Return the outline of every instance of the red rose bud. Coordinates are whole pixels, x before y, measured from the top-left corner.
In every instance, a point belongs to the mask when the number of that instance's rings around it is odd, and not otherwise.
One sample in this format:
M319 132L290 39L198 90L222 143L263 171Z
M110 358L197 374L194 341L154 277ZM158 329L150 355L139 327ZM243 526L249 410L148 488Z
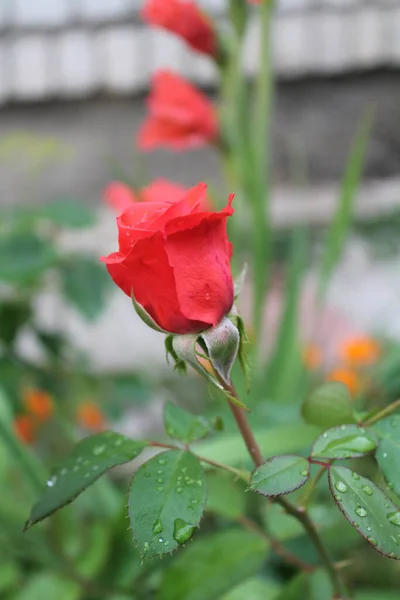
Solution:
M141 150L151 150L158 147L167 147L177 151L185 149L198 147L213 141L218 136L218 123L215 108L205 95L200 92L188 82L178 75L168 71L158 71L153 80L153 88L148 100L149 116L139 131L138 140L138 145Z
M207 189L206 184L198 184L179 201L173 204L165 202L148 202L134 204L117 219L119 234L119 251L101 259L105 263L114 282L142 308L160 329L175 334L195 333L217 325L232 307L234 297L233 282L230 267L231 248L226 231L226 219L234 213L231 205L233 194L229 198L227 206L219 213L202 209Z
M104 191L104 199L108 205L120 214L131 206L134 202L164 202L172 204L182 199L188 191L188 188L164 179L157 179L147 186L135 191L125 184L118 182L113 182L108 185ZM208 209L210 205L206 198L203 208Z
M211 20L207 16L194 2L182 0L148 0L143 9L141 15L144 20L151 25L159 26L177 35L187 42L190 47L199 52L216 57L218 50L218 45L217 36Z

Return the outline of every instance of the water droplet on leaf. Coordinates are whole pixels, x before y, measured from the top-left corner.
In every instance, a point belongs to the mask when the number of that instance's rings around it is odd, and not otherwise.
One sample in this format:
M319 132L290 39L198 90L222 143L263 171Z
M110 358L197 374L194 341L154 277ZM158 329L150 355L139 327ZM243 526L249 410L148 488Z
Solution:
M369 496L371 496L373 495L373 491L371 487L367 485L362 485L361 488L364 493Z
M347 487L345 483L341 481L339 481L335 483L335 486L338 491L342 493L344 493L347 491Z
M162 532L163 528L162 522L159 518L155 523L153 527L153 531L154 535L156 535Z
M387 516L388 521L394 525L399 526L400 526L400 512L391 512L393 513L389 513Z
M377 541L374 537L370 536L368 536L367 539L373 546L377 546L378 542Z
M166 464L166 460L161 458L158 460L158 462L160 465L164 465Z
M162 482L163 484L163 479L164 478L161 477L157 478L157 482L161 484Z
M300 471L300 475L304 477L306 477L308 474L308 470L304 469L305 470Z
M47 482L47 486L49 487L53 487L55 484L57 480L57 477L55 476L51 477Z
M93 454L97 456L102 454L105 451L106 447L105 445L98 445L100 446L95 446L93 450Z
M173 536L175 540L176 540L178 544L183 544L190 539L193 534L195 527L187 523L181 519L176 519L174 523L174 527Z
M358 480L360 479L360 475L354 472L353 471L352 476L354 480Z
M159 486L155 489L159 492L162 492L164 490L163 486Z
M358 504L355 509L355 513L356 512L358 516L362 517L366 517L368 513L366 509L362 506L359 504Z

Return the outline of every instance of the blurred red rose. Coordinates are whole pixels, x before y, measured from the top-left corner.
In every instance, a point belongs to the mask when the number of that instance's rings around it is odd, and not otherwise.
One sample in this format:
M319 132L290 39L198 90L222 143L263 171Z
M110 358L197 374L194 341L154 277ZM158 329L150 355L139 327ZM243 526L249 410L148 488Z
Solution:
M227 206L220 213L200 210L206 194L206 184L199 184L193 188L178 202L172 204L165 202L150 202L134 204L117 219L119 234L119 251L102 258L113 280L127 295L132 296L149 314L160 327L168 332L180 334L197 332L215 325L229 312L233 302L233 282L230 269L231 245L228 241L226 230L226 219L234 213L231 205L233 194L229 198Z
M111 182L104 191L104 196L106 203L120 214L134 203L142 201L149 202L161 202L174 203L181 199L187 192L188 188L164 179L158 179L137 191L132 190L128 185L118 182Z
M199 52L214 56L218 53L218 43L216 34L211 20L194 2L182 0L147 0L141 14L142 18L151 25L158 26L178 35L186 41L190 47Z
M218 123L215 108L206 96L185 80L178 75L168 71L159 71L153 78L153 88L148 100L149 116L139 131L138 140L138 147L143 150L150 150L162 146L177 150L197 147L211 142L216 138L218 131Z
M16 416L14 420L14 430L17 437L23 442L27 444L32 444L35 442L38 423L32 415L25 414L21 414Z

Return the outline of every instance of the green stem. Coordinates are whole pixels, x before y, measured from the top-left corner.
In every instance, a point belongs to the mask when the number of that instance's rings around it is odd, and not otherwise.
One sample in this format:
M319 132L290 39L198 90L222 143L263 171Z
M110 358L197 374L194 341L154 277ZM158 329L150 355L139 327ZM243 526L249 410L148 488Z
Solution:
M195 453L190 450L195 457L200 461L208 464L213 467L221 469L231 473L237 477L243 480L247 483L249 483L250 477L250 473L246 471L235 468L230 466L210 459L199 455ZM152 447L168 449L177 450L182 450L182 448L172 444L167 444L156 442L150 442L148 445Z
M375 415L371 417L363 423L364 426L368 426L376 422L393 413L396 409L400 407L400 398L393 403L384 408L376 414Z
M304 508L298 508L283 496L278 496L273 501L281 506L290 515L300 522L314 545L329 576L338 599L346 600L346 594L345 587L338 572L327 551L313 522ZM258 467L264 463L264 459L248 422L245 412L239 407L231 402L229 402L230 407L234 417L253 462ZM231 396L236 396L236 392L233 386L226 386L226 390Z

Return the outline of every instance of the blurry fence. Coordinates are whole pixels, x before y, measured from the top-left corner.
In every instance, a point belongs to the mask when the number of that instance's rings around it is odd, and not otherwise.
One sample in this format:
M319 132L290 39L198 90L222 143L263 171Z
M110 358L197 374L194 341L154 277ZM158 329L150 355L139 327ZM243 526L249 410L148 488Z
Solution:
M137 14L144 0L0 0L0 104L16 100L41 100L54 98L81 97L100 91L123 93L139 92L147 88L152 72L161 67L171 67L203 84L211 84L214 76L213 67L209 60L182 49L182 42L167 33L157 30L148 30L140 21ZM277 8L273 31L273 51L276 70L283 78L317 74L329 74L382 67L400 67L400 0L277 0ZM246 46L245 63L250 74L255 68L257 59L257 26L254 20L249 29ZM223 19L225 0L199 0L200 4L218 18Z

